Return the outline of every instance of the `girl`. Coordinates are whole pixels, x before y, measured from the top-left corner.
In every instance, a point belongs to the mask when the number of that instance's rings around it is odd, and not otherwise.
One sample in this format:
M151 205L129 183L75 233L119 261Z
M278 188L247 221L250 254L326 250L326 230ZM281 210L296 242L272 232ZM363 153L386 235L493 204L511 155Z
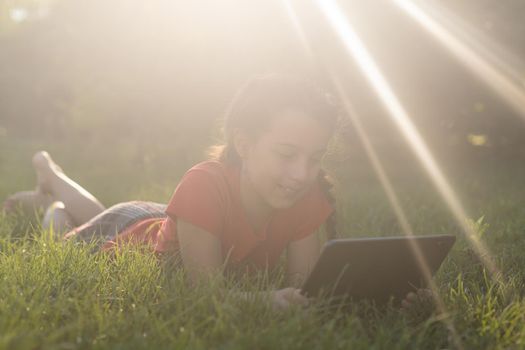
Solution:
M226 142L215 150L213 159L195 165L184 175L167 206L148 202L130 202L118 204L106 210L95 197L65 175L46 152L39 152L32 159L39 183L36 191L18 193L8 199L4 205L8 211L18 202L26 206L47 206L43 224L48 227L52 222L56 231L78 226L65 234L65 238L91 239L95 236L103 239L102 249L108 249L121 242L141 242L150 244L155 252L180 251L183 263L192 281L196 282L211 273L215 273L223 264L263 269L273 267L283 252L287 254L287 276L290 286L298 286L317 260L320 248L317 230L334 211L322 186L326 185L321 167L321 161L337 122L337 110L324 93L308 83L281 76L268 76L253 79L237 94L227 114L224 127ZM275 306L284 308L294 303L306 303L306 299L293 287L269 292Z
M334 235L333 219L334 210L321 162L337 123L338 111L327 95L317 88L305 82L278 76L267 76L253 79L236 96L227 114L224 126L225 144L216 148L212 159L195 165L183 176L167 206L149 202L130 202L118 204L106 210L95 197L66 176L46 152L38 152L33 159L38 181L37 191L17 193L5 202L4 208L9 211L18 203L26 207L39 206L48 207L43 222L45 227L53 224L58 231L78 226L65 234L65 239L74 238L88 240L98 237L103 241L102 249L107 250L122 242L145 243L150 245L155 252L179 251L192 283L218 272L223 265L251 269L273 268L283 251L287 256L286 276L290 287L268 292L273 305L278 308L286 308L292 304L304 304L308 301L296 288L309 273L318 258L320 249L318 230L325 221L329 235Z

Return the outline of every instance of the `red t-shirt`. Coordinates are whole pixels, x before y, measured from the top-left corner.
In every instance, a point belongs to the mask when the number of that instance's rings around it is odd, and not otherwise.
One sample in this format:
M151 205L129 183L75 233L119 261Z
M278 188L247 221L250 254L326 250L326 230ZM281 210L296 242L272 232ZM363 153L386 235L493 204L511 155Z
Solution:
M255 233L248 221L240 199L240 170L238 166L229 165L216 161L206 161L196 165L186 172L174 192L166 210L168 217L164 219L146 219L131 226L118 235L115 241L107 242L102 249L108 249L120 242L143 242L151 244L155 252L176 251L179 247L176 229L176 222L179 218L214 235L221 241L223 256L228 258L228 264L251 264L261 268L274 266L289 242L301 239L315 232L331 213L333 209L317 181L309 191L290 208L275 211L264 231Z

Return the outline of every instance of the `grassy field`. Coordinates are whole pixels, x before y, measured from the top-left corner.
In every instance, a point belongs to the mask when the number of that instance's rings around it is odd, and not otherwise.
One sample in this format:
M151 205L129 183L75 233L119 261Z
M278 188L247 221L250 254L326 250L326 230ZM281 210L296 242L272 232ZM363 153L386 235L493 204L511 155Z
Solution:
M458 241L435 278L447 311L424 314L420 312L404 313L395 308L379 310L361 304L349 313L329 311L317 302L308 309L295 308L283 313L274 312L262 299L238 301L234 293L222 295L220 281L198 288L191 288L185 283L183 271L172 268L169 261L160 260L138 248L121 249L115 256L90 252L91 247L71 242L64 244L53 239L53 233L43 231L29 222L0 215L0 349L183 349L311 349L504 349L525 348L525 260L523 235L525 227L525 190L522 185L525 167L511 164L495 165L483 164L448 172L454 175L452 182L463 200L471 217L469 223L476 232L475 239L482 239L490 249L490 255L501 271L496 277L488 273L428 181L411 179L407 170L394 172L393 183L415 232L419 234L453 233L458 235ZM137 175L128 159L98 159L114 167L83 166L64 151L47 146L66 170L108 204L127 199L138 198L166 201L187 164L176 166L169 174L157 175L153 168ZM401 232L382 190L373 176L365 171L352 171L339 179L339 230L346 236L395 235ZM1 144L0 199L11 192L31 186L34 180L29 161L31 153L41 145ZM282 285L278 271L270 276L262 274L246 280L225 282L230 290L259 290Z

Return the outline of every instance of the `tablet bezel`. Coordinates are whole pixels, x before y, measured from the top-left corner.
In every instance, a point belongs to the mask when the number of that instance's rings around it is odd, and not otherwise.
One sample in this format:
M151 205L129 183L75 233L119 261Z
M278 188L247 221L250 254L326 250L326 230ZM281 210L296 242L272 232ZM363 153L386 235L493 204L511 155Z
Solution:
M329 241L323 247L319 259L301 288L302 293L310 298L322 295L333 297L339 297L343 296L358 300L365 299L373 300L377 302L386 302L392 297L396 299L403 298L408 292L421 288L428 287L428 279L425 279L423 270L414 253L412 247L418 246L432 276L436 272L454 244L456 239L455 235L424 235L420 236L400 236L338 239Z

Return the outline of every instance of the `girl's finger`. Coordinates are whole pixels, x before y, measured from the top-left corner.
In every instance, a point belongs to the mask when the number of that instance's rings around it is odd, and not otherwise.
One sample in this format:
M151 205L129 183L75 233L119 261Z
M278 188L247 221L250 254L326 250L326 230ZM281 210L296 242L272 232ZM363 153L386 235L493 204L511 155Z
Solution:
M302 295L300 289L294 289L293 294L293 299L296 300L301 303L306 303L308 302L308 298L306 296Z
M300 293L300 292L298 289L290 288L288 289L287 289L285 294L284 295L288 302L296 304L298 303L302 303L304 298Z
M412 302L417 300L418 297L417 294L413 293L414 292L409 292L406 297L405 299L408 301Z
M285 310L284 309L286 308L286 304L288 304L281 298L276 298L273 300L272 307L275 311Z
M417 294L420 300L427 300L432 298L433 296L433 294L431 290L427 289L418 289Z

